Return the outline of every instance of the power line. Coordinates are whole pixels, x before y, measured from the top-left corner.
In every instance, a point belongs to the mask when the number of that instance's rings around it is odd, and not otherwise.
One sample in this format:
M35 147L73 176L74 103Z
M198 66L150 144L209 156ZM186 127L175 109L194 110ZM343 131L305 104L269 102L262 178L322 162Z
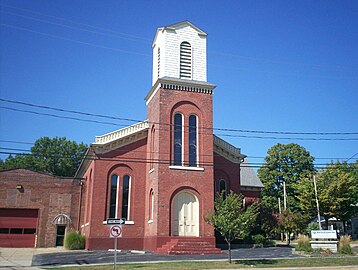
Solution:
M312 138L290 137L286 137L260 136L244 135L222 134L218 134L219 136L226 137L247 138L254 139L258 139L281 140L291 140L314 141L354 141L358 140L358 138ZM92 123L109 125L116 126L127 127L127 125L119 124L114 123L110 122L101 121L85 119L74 117L63 116L52 114L46 113L42 113L34 111L19 109L12 108L3 106L0 106L1 109L11 110L12 111L28 113L32 114L45 116L57 118L62 119L79 121L84 122L88 122ZM210 135L212 134L200 132L198 134ZM167 129L162 129L163 130L169 130Z
M84 28L71 26L59 23L53 22L46 20L41 19L32 17L31 16L23 15L12 12L0 10L1 13L12 15L21 17L37 21L45 23L54 25L59 26L65 27L70 29L82 31L90 33L102 35L107 36L114 37L127 40L138 42L143 42L147 44L149 42L142 40L137 39L139 38L123 37L122 35L114 34L110 34L94 30L89 30Z
M81 41L79 40L67 38L56 35L41 32L30 29L9 24L0 24L0 26L6 27L29 32L49 37L63 40L77 43L86 45L103 49L106 49L123 53L144 56L152 56L149 54L147 54L130 51L125 50L112 47L105 46L93 43Z
M144 163L144 164L148 163L157 164L172 165L172 161L168 159L156 159L134 158L117 158L95 157L85 157L80 160L88 160L93 161L93 160L113 162L114 161L118 162L139 163ZM207 162L199 162L199 165L202 166L215 167L213 166L228 167L236 166L239 164L231 164L216 162L217 163ZM240 163L240 167L245 168L259 168L268 164L264 163L257 163L252 165L250 162L250 164ZM0 154L19 155L30 156L34 156L34 154L26 153L21 153L4 151L0 151ZM65 159L73 159L73 156L62 156L50 155L42 155L42 157L50 158ZM330 169L325 166L330 164L318 164L314 165L316 169ZM286 166L292 168L298 167L296 166ZM356 170L357 168L351 168Z
M299 132L277 131L251 130L240 129L220 128L207 128L203 127L203 129L210 129L218 131L236 132L245 133L273 134L294 135L358 135L358 132ZM97 114L66 109L49 106L39 105L36 104L1 98L0 97L0 101L34 107L45 109L71 113L89 116L119 120L128 121L137 123L142 121L141 120L129 118L109 116L107 115ZM156 124L173 126L173 124L153 122L149 123ZM358 140L356 137L351 140ZM268 138L266 137L259 137L262 138ZM287 139L293 139L292 137ZM113 122L112 124L116 125Z
M349 158L345 157L314 157L315 160L345 160L347 161L353 158L353 157L358 154L358 153ZM131 150L131 152L136 153L146 153L159 154L159 153L163 154L167 154L168 155L172 153L166 152L153 151L137 150ZM5 143L24 144L30 145L34 145L34 143L18 141L8 140L0 140L0 143L4 142ZM246 156L246 158L255 159L263 159L266 157L262 156ZM126 152L129 150L121 149L115 150L120 153L122 152ZM15 150L22 151L31 151L29 150L21 149L17 149ZM200 156L212 156L208 154L207 154L203 154ZM221 156L218 154L214 153L214 156ZM249 163L252 164L252 162ZM6 148L1 148L4 149Z
M50 15L43 13L38 12L31 10L17 7L0 3L0 6L20 10L34 14L51 18L64 21L83 26L89 27L95 29L112 33L129 37L146 41L151 42L151 40L147 38L145 38L131 34L126 33L113 30L102 27L92 25L76 21L61 17L57 16Z

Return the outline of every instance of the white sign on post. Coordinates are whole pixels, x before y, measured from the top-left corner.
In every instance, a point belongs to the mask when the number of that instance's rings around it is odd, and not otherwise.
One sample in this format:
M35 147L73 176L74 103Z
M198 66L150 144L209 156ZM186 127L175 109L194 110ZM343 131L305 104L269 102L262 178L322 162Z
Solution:
M122 236L122 225L111 225L110 228L110 238L121 238Z

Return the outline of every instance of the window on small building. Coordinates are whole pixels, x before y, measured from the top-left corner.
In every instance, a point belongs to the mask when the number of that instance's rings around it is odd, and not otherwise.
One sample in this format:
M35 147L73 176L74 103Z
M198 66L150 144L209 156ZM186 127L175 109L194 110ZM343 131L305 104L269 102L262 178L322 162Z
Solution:
M198 153L197 148L197 116L195 115L190 115L189 118L189 166L197 166L197 157Z
M124 218L127 220L131 219L130 218L129 214L130 202L130 176L126 175L124 175L123 180L123 187L122 206L122 217L120 218Z
M181 43L180 48L180 78L189 79L193 78L192 77L192 50L191 46L189 42L184 41L184 42Z
M109 211L109 218L116 218L117 216L117 198L118 180L118 176L116 175L112 175L111 178L110 194Z
M183 118L181 114L180 113L176 113L174 116L174 144L173 148L174 156L173 164L181 166L182 164L182 158L183 144L182 146L183 138Z

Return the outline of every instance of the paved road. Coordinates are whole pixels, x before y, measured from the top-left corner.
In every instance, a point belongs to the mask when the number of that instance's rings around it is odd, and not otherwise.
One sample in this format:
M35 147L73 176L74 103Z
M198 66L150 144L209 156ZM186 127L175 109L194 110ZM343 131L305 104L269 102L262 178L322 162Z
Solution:
M34 256L32 264L34 266L46 266L69 265L82 265L93 264L112 263L114 259L114 253L109 251L76 251L74 252L65 252L57 253L39 254ZM163 255L148 253L137 253L123 252L119 253L118 261L122 263L125 262L144 262L167 261L190 260L223 260L227 259L227 250L223 254L209 255ZM246 249L237 249L232 251L232 259L251 259L278 258L287 258L300 257L292 254L292 248L286 247L272 247L268 248Z

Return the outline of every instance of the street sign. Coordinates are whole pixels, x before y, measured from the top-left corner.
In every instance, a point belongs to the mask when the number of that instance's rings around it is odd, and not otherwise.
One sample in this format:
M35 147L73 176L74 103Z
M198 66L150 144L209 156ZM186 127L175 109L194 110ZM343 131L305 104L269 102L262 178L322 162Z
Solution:
M121 218L110 218L108 219L107 220L107 225L114 225L118 224L121 225L125 223L125 219Z
M122 236L122 225L112 225L110 228L110 238L121 238Z

